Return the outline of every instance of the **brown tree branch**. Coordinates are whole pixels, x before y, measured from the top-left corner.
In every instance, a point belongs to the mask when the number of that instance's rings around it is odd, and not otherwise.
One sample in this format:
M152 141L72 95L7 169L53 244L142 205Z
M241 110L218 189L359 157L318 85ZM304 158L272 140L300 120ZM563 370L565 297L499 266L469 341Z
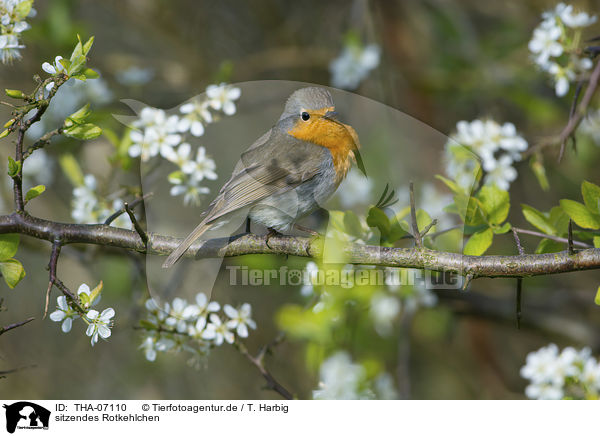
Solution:
M411 268L450 272L473 278L484 277L522 277L553 274L600 268L600 248L593 248L580 250L571 255L566 251L557 253L504 256L471 256L428 249L383 247L348 243L343 250L348 263L356 264ZM17 233L52 242L59 238L62 245L80 243L107 246L156 255L168 255L180 244L181 239L156 234L149 232L147 248L136 231L117 228L100 224L69 224L50 221L24 214L14 213L10 215L0 216L0 234ZM270 238L268 247L264 236L249 234L195 242L186 253L185 257L227 257L251 254L275 254L308 257L308 253L317 258L323 256L323 245L318 239L292 236L277 235Z

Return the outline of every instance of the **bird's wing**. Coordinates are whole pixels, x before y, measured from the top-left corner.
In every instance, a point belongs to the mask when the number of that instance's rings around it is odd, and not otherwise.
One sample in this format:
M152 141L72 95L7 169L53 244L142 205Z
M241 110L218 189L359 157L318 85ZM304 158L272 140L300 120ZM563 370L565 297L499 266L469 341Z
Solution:
M260 145L252 147L245 152L236 166L236 170L228 182L224 185L216 199L212 202L205 219L209 223L232 211L254 204L274 194L289 191L318 174L324 157L322 153L328 152L323 148L313 144L301 141L277 131L272 131L269 137Z
M253 144L242 156L235 168L233 175L220 191L218 195L209 206L201 222L169 256L162 266L166 268L170 267L184 254L194 241L210 228L213 222L224 215L254 204L274 194L281 193L291 190L318 174L325 156L328 152L325 148L306 142L298 140L284 133L272 130L267 138L265 134L257 142L262 140L261 144Z

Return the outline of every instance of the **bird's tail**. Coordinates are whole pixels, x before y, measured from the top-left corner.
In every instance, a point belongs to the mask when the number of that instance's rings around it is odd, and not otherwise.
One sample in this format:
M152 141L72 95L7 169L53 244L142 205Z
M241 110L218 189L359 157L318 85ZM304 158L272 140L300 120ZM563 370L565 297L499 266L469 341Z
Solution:
M204 233L211 227L211 224L206 223L206 220L203 220L184 240L168 257L165 261L162 266L164 268L169 268L175 264L183 255L192 244Z

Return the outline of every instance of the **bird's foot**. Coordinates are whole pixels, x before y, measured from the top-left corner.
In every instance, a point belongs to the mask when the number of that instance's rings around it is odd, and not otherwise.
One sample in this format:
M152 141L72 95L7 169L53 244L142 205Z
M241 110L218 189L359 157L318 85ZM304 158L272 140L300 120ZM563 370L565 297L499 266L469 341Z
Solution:
M306 252L309 257L311 256L310 250L311 244L317 240L317 239L325 237L324 236L324 235L316 231L306 227L296 224L294 224L294 226L297 230L310 234L309 242L307 246L306 247Z
M316 231L306 227L296 224L294 224L294 228L298 230L309 234L314 237L322 237L325 236Z
M271 249L273 248L269 245L269 243L270 237L277 236L283 235L282 234L273 228L268 228L268 232L265 236L265 242L268 248Z

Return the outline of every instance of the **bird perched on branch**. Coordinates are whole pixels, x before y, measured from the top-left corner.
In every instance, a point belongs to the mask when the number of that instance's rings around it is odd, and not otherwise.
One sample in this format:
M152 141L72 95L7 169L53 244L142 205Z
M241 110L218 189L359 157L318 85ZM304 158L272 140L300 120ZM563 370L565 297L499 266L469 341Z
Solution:
M359 152L360 143L354 129L338 120L332 96L324 88L308 87L297 90L288 98L283 112L276 124L243 153L230 178L205 212L200 223L170 255L162 266L166 268L171 267L202 234L223 224L230 215L241 210L247 210L248 216L252 221L263 225L269 229L269 235L289 230L297 220L311 213L333 194L347 174L354 160L364 174L364 168Z

